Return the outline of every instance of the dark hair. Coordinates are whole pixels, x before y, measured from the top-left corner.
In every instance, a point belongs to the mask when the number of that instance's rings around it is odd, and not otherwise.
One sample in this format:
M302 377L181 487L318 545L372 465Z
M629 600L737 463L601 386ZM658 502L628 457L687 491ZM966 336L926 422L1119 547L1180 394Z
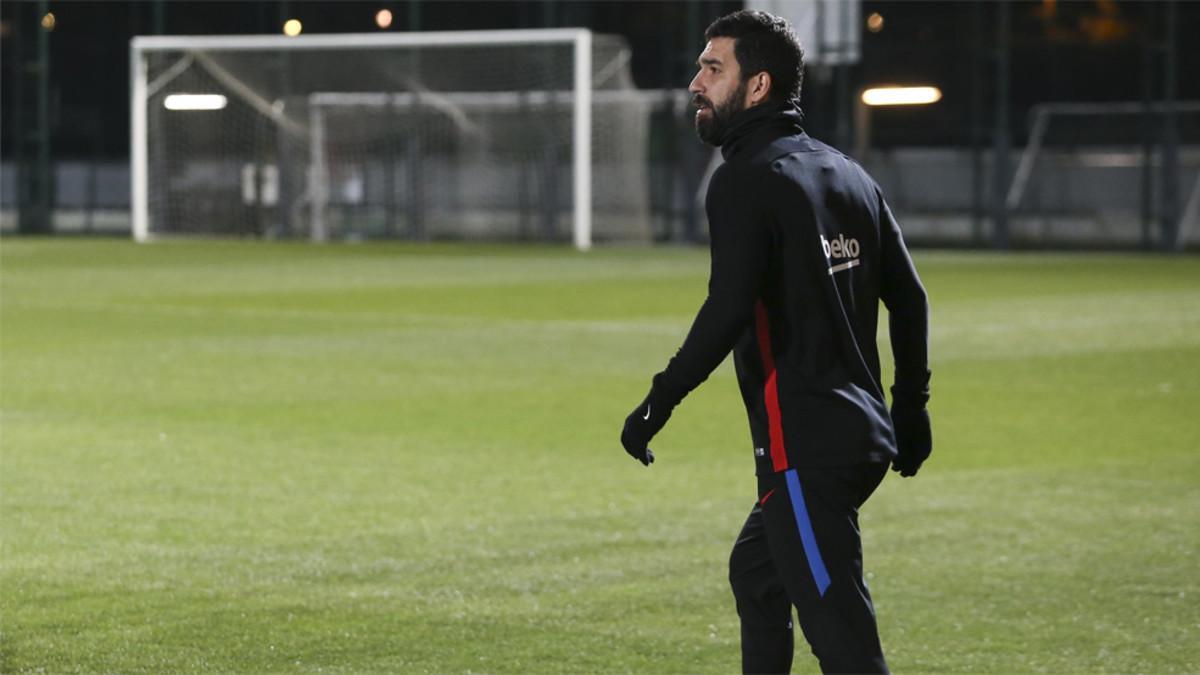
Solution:
M786 102L792 99L799 99L803 80L804 52L790 24L783 18L758 10L740 10L717 19L705 31L705 40L721 37L733 38L735 55L745 80L758 73L765 71L770 75L772 84L768 99L777 102Z

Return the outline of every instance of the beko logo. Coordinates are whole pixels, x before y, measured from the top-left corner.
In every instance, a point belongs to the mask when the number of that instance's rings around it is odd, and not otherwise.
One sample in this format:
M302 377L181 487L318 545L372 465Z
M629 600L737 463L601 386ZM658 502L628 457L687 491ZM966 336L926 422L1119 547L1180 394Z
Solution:
M844 258L857 258L860 250L859 242L855 238L847 239L842 234L832 241L828 240L821 234L821 243L826 257L839 259Z
M839 234L837 238L832 240L826 239L824 235L819 236L825 257L831 261L850 259L832 266L828 269L830 275L860 265L859 257L860 247L858 240L853 238L848 239Z

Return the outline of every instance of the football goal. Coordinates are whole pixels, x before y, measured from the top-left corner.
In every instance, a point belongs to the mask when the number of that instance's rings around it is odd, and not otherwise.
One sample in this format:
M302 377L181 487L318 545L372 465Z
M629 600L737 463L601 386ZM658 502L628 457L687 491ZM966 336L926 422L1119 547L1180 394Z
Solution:
M1158 248L1178 250L1194 244L1199 233L1195 226L1200 207L1200 153L1195 142L1200 103L1187 101L1172 104L1179 126L1187 131L1180 140L1177 159L1178 173L1174 208L1164 208L1164 193L1168 176L1162 149L1158 144L1166 108L1160 103L1122 102L1084 103L1044 103L1033 106L1030 112L1029 136L1005 198L1018 237L1045 244Z
M138 36L131 41L131 163L133 236L140 241L179 235L307 238L318 241L376 238L564 241L586 250L594 240L644 240L650 238L650 182L646 157L650 118L655 99L635 90L629 68L630 50L622 39L577 29L274 36Z

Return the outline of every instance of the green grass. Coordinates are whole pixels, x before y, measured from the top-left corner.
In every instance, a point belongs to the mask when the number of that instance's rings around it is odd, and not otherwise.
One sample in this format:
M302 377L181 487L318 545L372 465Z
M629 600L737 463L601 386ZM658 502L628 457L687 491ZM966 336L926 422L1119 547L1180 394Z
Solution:
M121 241L3 240L0 248L0 671L737 672L738 624L724 576L728 550L755 494L747 429L729 362L683 404L654 446L660 460L648 471L625 456L616 442L621 422L682 338L704 293L708 255L697 249L600 249L584 256L559 248L185 243L138 246ZM931 294L935 454L917 479L888 478L863 511L866 564L890 663L898 672L1195 672L1200 659L1200 258L920 253L916 258ZM812 673L814 664L801 645L796 669Z

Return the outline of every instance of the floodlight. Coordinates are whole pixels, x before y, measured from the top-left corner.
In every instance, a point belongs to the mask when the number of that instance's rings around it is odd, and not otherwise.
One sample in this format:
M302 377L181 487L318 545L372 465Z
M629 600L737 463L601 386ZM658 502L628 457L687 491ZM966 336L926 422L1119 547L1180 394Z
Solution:
M393 15L391 11L387 9L380 9L375 16L375 21L378 27L382 29L386 29L390 27L393 21Z
M165 97L164 106L167 110L181 111L221 110L227 106L227 99L224 95L218 94L172 94Z
M286 21L283 27L283 33L290 37L298 36L302 31L302 23L297 19L292 18Z
M862 102L869 106L924 105L934 103L940 100L942 96L941 90L937 87L929 86L902 87L897 86L869 88L862 93Z

